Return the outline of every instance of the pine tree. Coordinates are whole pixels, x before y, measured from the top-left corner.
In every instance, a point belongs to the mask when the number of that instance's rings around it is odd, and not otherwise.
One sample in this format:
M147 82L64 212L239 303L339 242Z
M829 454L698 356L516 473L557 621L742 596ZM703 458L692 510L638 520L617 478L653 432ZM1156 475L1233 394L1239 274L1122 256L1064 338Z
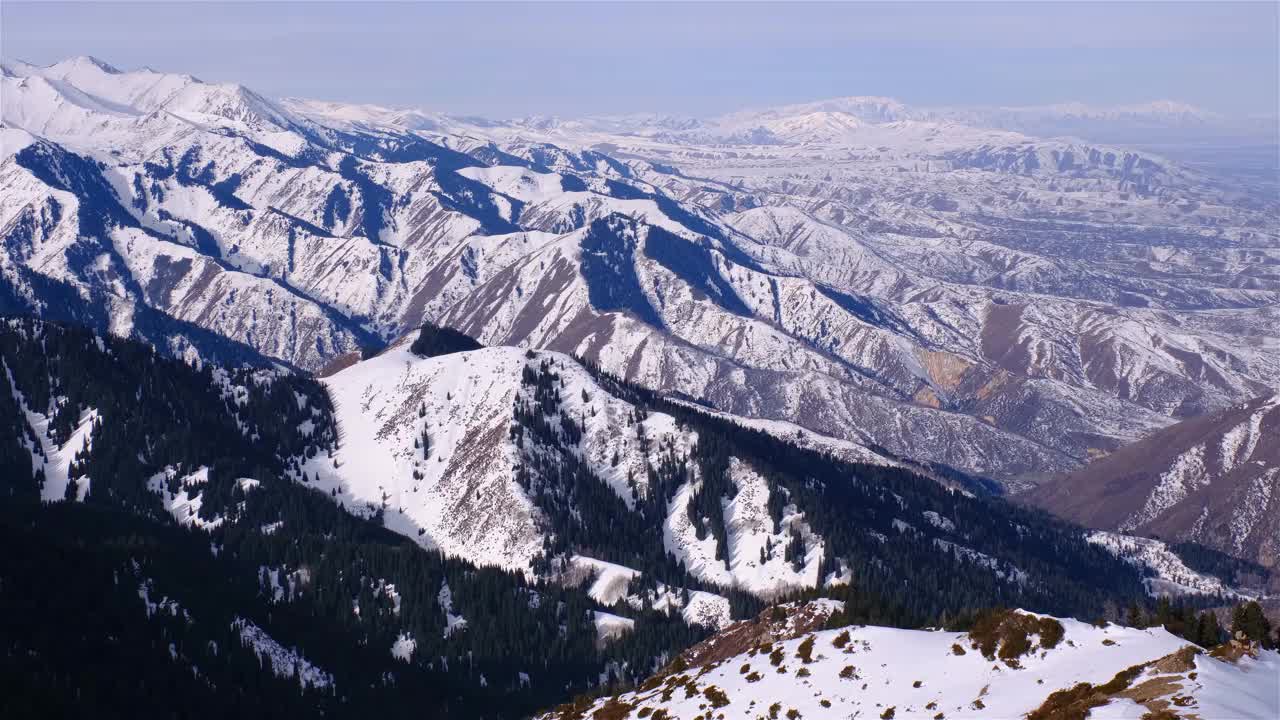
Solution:
M1136 602L1131 602L1126 613L1126 619L1125 624L1134 628L1142 628L1146 626L1140 609Z
M1274 645L1275 640L1272 636L1272 627L1270 622L1266 617L1260 605L1255 601L1251 601L1236 606L1232 613L1231 629L1233 637L1242 636L1269 648Z
M1198 621L1195 642L1200 645L1207 648L1215 646L1221 642L1222 632L1216 614L1211 611L1205 611L1200 614Z

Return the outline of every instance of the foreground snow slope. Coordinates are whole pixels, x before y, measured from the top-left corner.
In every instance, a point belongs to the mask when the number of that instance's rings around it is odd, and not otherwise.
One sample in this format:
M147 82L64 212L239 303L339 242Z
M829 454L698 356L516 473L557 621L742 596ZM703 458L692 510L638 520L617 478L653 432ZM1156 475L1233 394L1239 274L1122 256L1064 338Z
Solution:
M684 654L695 660L682 670L673 665L634 692L594 701L590 706L566 706L544 717L561 719L599 717L648 717L691 720L698 717L735 718L1021 718L1042 707L1053 693L1087 683L1099 687L1130 670L1129 682L1105 690L1089 717L1134 718L1161 708L1173 713L1165 717L1267 719L1280 715L1280 654L1264 650L1229 662L1184 649L1186 643L1161 629L1141 630L1112 625L1098 627L1072 620L1057 620L1064 634L1049 650L1042 635L1030 635L1032 650L1012 664L984 656L967 633L857 626L812 632L803 629L784 641L771 641L769 629L758 630L764 641L745 652L725 657L714 652L715 638ZM720 633L721 642L733 643L747 621Z

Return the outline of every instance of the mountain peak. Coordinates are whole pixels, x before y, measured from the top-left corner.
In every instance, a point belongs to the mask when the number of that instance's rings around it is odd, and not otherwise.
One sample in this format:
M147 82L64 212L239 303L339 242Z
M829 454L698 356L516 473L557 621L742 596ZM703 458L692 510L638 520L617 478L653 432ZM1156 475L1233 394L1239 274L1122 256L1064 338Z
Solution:
M847 96L841 97L732 113L725 116L721 120L736 124L745 121L766 121L819 113L841 113L850 115L862 121L877 123L909 118L910 112L904 103L893 98L874 96Z
M1200 119L1220 119L1219 114L1185 102L1165 99L1131 105L1127 105L1116 109L1132 114L1193 116Z
M49 69L64 70L69 70L93 68L105 73L115 75L122 74L122 71L106 62L93 56L87 55L82 55L69 58L49 66Z

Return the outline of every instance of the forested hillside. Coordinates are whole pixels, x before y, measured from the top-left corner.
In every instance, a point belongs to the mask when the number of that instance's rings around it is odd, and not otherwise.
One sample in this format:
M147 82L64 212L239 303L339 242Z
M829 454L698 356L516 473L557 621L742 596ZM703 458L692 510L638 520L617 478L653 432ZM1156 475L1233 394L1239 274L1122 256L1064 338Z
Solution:
M189 717L304 712L414 716L431 706L439 717L520 717L574 695L633 684L710 631L690 621L722 623L757 613L768 600L797 595L843 599L848 620L908 627L954 622L984 607L1006 604L1090 619L1127 605L1149 608L1149 568L1092 541L1077 526L895 466L849 461L771 426L766 431L636 387L562 354L478 347L463 336L431 327L379 357L399 367L469 367L451 381L490 386L499 366L514 372L499 435L519 452L506 480L530 502L541 547L527 571L485 567L439 552L427 530L390 522L393 502L350 502L351 487L321 476L316 467L346 471L354 437L342 423L369 407L335 407L332 394L349 371L363 369L395 388L402 381L371 359L324 381L277 367L227 369L172 359L143 344L77 327L15 317L0 322L0 358L7 387L0 394L0 519L6 551L0 602L5 672L22 690L0 698L0 711L80 706L68 697L92 697L101 707L119 707L123 698L144 697L156 708L186 708ZM629 457L640 469L628 477L588 442L606 414L626 429ZM451 450L425 433L415 438L413 466ZM766 566L803 582L773 586L749 583L750 572ZM707 621L672 608L691 608L691 604L724 602L724 614ZM428 388L402 400L418 420L430 421ZM738 512L753 511L770 541L753 537ZM597 582L610 573L622 583L605 594ZM483 507L488 490L476 489L467 500Z
M283 477L290 458L316 452L317 440L333 433L326 394L310 378L274 371L197 369L159 355L144 345L45 322L6 319L0 327L0 352L7 378L0 400L0 446L4 583L0 583L1 661L10 691L0 698L0 715L19 718L36 709L130 708L129 717L180 708L190 717L328 713L417 717L429 706L437 717L516 717L598 685L610 670L614 678L649 672L663 655L702 637L704 631L660 614L630 611L636 631L601 644L593 612L600 607L587 593L443 557L337 506L330 497ZM295 430L307 420L315 426L309 433Z
M1087 542L1075 526L1004 501L957 490L903 468L844 461L635 387L596 371L596 380L611 393L635 405L638 422L651 412L667 414L697 439L686 457L650 439L652 461L641 493L634 491L630 506L572 454L530 463L520 469L520 478L555 530L547 555L592 554L639 569L659 569L671 546L663 541L669 513L687 512L698 541L714 542L714 558L728 568L735 554L732 503L745 482L733 466L749 467L768 492L767 508L775 534L785 528L784 541L762 551L766 562L776 554L803 571L812 545L819 559L816 587L874 588L900 615L898 622L926 623L962 609L1009 603L1083 615L1100 612L1105 599L1145 597L1141 575L1117 557ZM575 445L581 432L574 418L560 409L562 379L553 361L542 360L525 369L524 383L533 390L533 403L518 409L519 435L541 438L544 443Z

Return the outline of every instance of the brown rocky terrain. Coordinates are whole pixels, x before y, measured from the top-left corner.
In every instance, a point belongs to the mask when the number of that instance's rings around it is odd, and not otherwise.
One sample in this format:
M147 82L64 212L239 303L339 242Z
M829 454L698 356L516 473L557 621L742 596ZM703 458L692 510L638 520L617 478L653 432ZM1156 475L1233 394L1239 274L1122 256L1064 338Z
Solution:
M1280 396L1271 395L1176 424L1101 458L1074 472L1061 475L1019 497L1077 522L1102 529L1124 531L1174 541L1191 541L1273 568L1280 560L1280 423Z

